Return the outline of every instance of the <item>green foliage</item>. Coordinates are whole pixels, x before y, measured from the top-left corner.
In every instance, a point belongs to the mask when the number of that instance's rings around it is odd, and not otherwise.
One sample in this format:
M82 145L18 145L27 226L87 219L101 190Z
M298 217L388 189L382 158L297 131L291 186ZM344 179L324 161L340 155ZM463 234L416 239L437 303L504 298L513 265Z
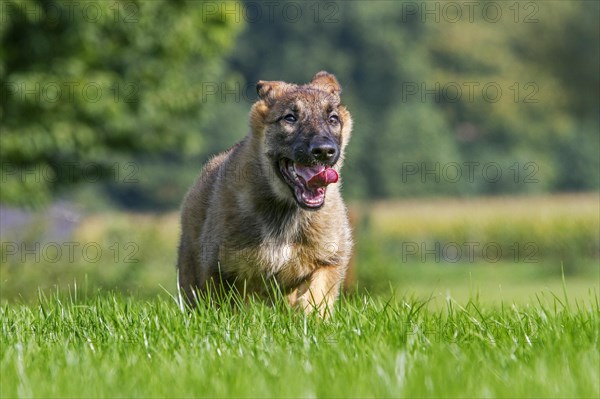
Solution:
M22 0L3 3L3 22L0 29L0 89L2 94L1 147L3 187L0 201L22 204L35 204L48 198L50 190L80 182L90 164L96 164L104 170L103 177L110 176L110 165L116 154L128 155L178 150L196 153L203 145L197 128L206 111L202 100L203 82L216 80L221 76L223 55L232 45L239 25L230 17L217 13L206 14L200 2L142 1L105 2L87 1L83 2Z
M579 2L546 2L476 3L470 13L467 5L441 2L355 2L321 3L320 14L315 6L303 8L303 17L292 21L286 18L264 19L248 24L233 54L233 66L251 83L259 79L305 81L313 70L326 69L336 73L344 88L344 98L355 118L355 128L346 163L345 190L352 197L383 197L437 195L520 193L598 189L600 181L598 154L600 150L598 106L599 35L597 20L600 5ZM443 168L454 163L462 166L457 183L452 181L454 175L444 174ZM482 168L489 164L503 174L497 179L482 175ZM475 178L470 180L464 163L479 163ZM417 175L406 174L415 163L420 168ZM433 170L429 178L421 179L421 171ZM276 37L281 46L276 46L264 37ZM461 11L458 19L453 11L457 6ZM494 13L498 7L501 15L498 19Z
M434 195L442 192L451 193L457 193L457 185L439 178L442 173L442 166L456 161L459 157L456 146L451 137L451 129L442 115L431 104L423 103L409 103L396 110L390 110L387 116L387 123L382 124L382 130L375 141L371 145L376 154L388 152L396 156L383 156L375 163L380 170L374 170L369 178L371 189L370 196L387 197L392 197L416 195ZM360 154L362 163L373 162L369 160L368 153ZM435 181L439 179L440 184L426 184L427 181ZM426 172L433 171L432 175Z
M600 187L600 125L597 71L600 67L598 2L484 2L473 4L434 2L353 2L247 3L146 1L113 3L82 1L70 18L68 2L24 1L3 3L6 23L0 26L0 87L2 94L2 202L32 203L50 195L44 186L58 188L71 182L85 183L85 166L91 162L107 168L103 175L110 176L113 162L138 162L141 171L139 184L125 185L118 181L93 185L94 197L129 208L150 209L175 208L203 162L210 156L229 147L248 132L247 112L254 98L254 83L260 79L304 82L321 68L336 73L344 89L343 97L356 122L344 173L346 197L360 198L493 194L596 190ZM84 8L100 9L100 17L91 22L80 14ZM98 101L90 101L96 92L92 83L103 91ZM471 180L467 164L477 164Z
M270 306L236 297L233 306L226 301L217 307L203 302L193 312L181 309L174 299L164 296L145 301L112 294L87 294L73 288L69 296L41 295L36 305L4 306L0 308L0 372L2 397L64 397L69 396L136 397L350 397L594 397L599 390L597 368L600 359L598 343L600 312L597 293L584 301L570 305L568 295L540 296L537 303L524 306L485 307L474 300L463 305L448 297L442 310L432 310L426 302L408 298L386 300L363 295L342 299L331 319L326 322L291 311L281 304Z

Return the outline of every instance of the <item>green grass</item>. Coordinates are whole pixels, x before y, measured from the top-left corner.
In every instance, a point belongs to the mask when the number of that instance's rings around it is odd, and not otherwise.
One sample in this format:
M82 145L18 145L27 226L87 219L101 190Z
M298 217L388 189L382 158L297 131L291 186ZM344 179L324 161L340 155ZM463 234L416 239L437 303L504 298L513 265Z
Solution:
M598 193L562 196L401 201L354 208L356 251L354 262L359 292L342 298L329 322L306 317L281 305L269 306L253 301L233 308L202 305L193 312L182 311L175 300L163 291L175 292L175 260L179 229L178 214L148 215L108 212L86 216L69 241L101 246L102 258L89 262L78 250L72 259L65 255L51 262L52 255L8 254L6 245L0 246L0 397L215 397L343 397L600 397L600 313L598 295L600 291ZM472 260L451 261L430 250L436 246L470 242L498 244L506 256L491 260L477 251ZM43 235L35 230L43 216L22 239L11 240L44 247ZM406 253L406 244L427 249ZM129 262L130 244L135 244L134 262ZM76 280L79 290L65 289ZM515 245L524 250L515 256ZM536 252L525 250L533 243Z
M37 304L6 304L1 307L1 397L156 397L160 396L181 397L316 397L346 396L357 397L599 397L599 366L600 310L597 292L591 292L586 301L574 301L563 294L539 293L533 303L524 306L500 302L492 307L469 301L461 303L447 297L444 308L431 307L427 302L416 299L375 297L360 293L341 299L331 320L324 321L295 312L280 304L269 306L251 300L244 305L215 307L204 304L192 312L181 309L173 298L162 294L147 300L107 293L78 298L82 294L74 292L69 296L59 295L40 298Z
M503 262L488 264L483 262L451 264L419 263L403 263L391 258L379 261L365 257L362 263L363 267L359 276L359 283L371 291L379 293L389 291L390 286L396 291L423 300L430 299L430 303L445 307L445 298L449 296L462 303L474 298L485 304L497 304L502 301L524 305L537 302L535 295L541 292L562 292L563 280L561 276L561 265L544 263L534 264ZM579 262L580 271L576 274L563 277L569 289L569 295L572 300L584 300L589 297L589 291L600 291L600 270L597 259ZM551 267L556 270L547 270Z

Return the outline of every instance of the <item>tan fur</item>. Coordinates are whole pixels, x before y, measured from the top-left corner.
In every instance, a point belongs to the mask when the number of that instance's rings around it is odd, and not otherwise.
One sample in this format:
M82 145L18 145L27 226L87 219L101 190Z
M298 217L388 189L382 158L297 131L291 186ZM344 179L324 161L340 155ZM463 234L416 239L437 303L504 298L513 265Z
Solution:
M327 315L339 293L351 253L351 233L346 210L340 194L340 182L327 186L324 206L317 210L305 210L296 203L290 189L278 174L272 154L288 151L281 138L291 136L289 125L276 120L292 106L303 116L301 128L305 131L316 131L333 103L341 123L335 137L340 141L341 157L333 167L339 171L343 161L343 153L350 137L352 122L350 115L344 106L339 104L340 87L334 76L325 72L319 72L311 83L300 86L283 82L258 82L257 87L259 98L250 111L251 132L231 149L214 157L204 167L198 180L188 193L182 207L182 232L178 259L179 285L192 302L196 291L202 292L210 284L234 287L243 292L267 296L269 291L265 283L274 282L286 296L290 305L299 307L308 312L317 309L321 315Z

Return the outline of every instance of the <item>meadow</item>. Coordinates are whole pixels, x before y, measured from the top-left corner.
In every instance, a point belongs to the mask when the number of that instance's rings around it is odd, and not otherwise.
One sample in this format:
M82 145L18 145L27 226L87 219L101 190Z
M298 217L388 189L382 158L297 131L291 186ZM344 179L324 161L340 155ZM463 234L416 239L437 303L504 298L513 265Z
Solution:
M597 296L573 304L568 297L541 295L538 302L522 306L507 304L489 307L471 301L463 305L449 298L444 309L430 310L425 302L413 299L389 301L358 295L342 299L333 317L327 322L291 311L281 304L270 306L254 302L232 308L203 306L191 312L180 308L175 299L159 298L147 300L110 294L83 299L73 290L71 296L42 298L35 306L2 306L1 397L405 397L597 397L600 388L598 378L599 305Z
M20 242L39 243L39 255L20 253L3 237L1 273L0 390L1 397L185 397L192 396L215 397L373 397L600 397L599 214L597 193L559 196L408 201L352 205L356 239L355 276L327 322L289 310L283 303L267 304L235 297L234 307L202 303L192 312L182 306L176 290L174 264L178 233L178 214L149 215L108 212L85 216L71 236L72 255L63 242L41 241L38 221L21 233Z

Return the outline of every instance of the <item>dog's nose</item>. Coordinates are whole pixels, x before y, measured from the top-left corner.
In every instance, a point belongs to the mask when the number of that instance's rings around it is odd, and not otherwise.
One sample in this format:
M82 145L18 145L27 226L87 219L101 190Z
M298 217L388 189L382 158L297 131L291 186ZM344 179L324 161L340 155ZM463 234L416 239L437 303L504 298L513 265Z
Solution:
M311 145L310 150L311 155L318 161L325 162L329 162L337 158L338 152L338 148L333 143L327 142L314 143L316 144Z

